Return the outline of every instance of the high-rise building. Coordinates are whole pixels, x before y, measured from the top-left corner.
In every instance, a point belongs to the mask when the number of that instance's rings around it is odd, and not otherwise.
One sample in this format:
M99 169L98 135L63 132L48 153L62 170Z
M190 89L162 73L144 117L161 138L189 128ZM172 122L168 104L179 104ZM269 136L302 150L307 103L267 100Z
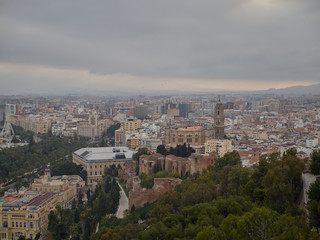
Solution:
M186 118L188 117L189 109L189 104L185 104L185 103L183 104L179 104L179 112L180 116Z
M148 106L146 105L141 105L134 107L133 112L134 110L134 116L139 119L144 119L148 117Z

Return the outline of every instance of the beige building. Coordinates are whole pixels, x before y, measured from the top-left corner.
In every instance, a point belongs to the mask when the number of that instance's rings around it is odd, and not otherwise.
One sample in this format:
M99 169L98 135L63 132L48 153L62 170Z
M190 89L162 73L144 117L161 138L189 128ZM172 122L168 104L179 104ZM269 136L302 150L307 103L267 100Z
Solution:
M104 125L101 124L97 125L84 124L80 124L77 128L77 135L79 136L86 137L90 138L101 137L105 129Z
M21 115L11 115L10 118L10 122L14 125L22 127L23 129L27 131L31 131L37 134L45 134L51 131L51 122L49 119L37 118L32 118L27 116Z
M232 141L227 139L210 139L212 140L208 140L205 144L205 153L208 154L212 152L216 152L220 158L221 157L222 157L227 153L232 151Z
M121 128L126 132L124 133L129 133L136 132L140 129L142 128L141 121L142 120L134 118L130 118L125 121L121 123Z
M17 240L21 234L28 238L33 239L37 233L41 233L45 232L48 226L48 216L50 211L54 210L56 205L60 203L59 199L57 194L52 192L41 193L37 193L25 191L21 191L17 192L7 192L3 198L0 198L0 239Z
M174 147L179 144L181 145L185 143L190 145L197 146L204 145L206 138L205 133L206 135L205 128L201 126L193 126L195 127L175 128L166 129L166 136L165 140L166 144L169 144Z
M78 150L73 153L73 162L79 165L82 165L87 172L87 185L93 189L97 183L97 182L101 181L104 173L104 169L109 166L114 165L118 166L119 164L123 168L125 163L130 160L132 160L132 155L137 152L131 150L127 147L101 147L99 148L83 148Z
M34 121L31 123L32 129L30 130L37 134L45 134L51 131L51 122L47 121Z
M51 177L50 169L45 169L45 175L40 177L39 179L35 179L33 184L31 186L31 190L35 191L50 192L56 192L59 196L62 208L71 208L73 200L77 200L77 195L79 191L84 191L85 183L83 179L79 176L75 175L71 175L55 176Z

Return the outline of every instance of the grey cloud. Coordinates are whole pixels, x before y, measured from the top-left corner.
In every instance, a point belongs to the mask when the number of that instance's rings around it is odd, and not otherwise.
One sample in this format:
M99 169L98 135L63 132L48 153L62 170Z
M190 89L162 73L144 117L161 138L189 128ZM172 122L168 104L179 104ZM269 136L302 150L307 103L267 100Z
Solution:
M316 0L264 0L274 4L281 4L281 8L258 7L252 3L258 0L191 1L187 0L137 1L30 1L16 1L9 0L0 2L0 30L2 36L0 42L0 62L37 64L62 68L87 69L92 72L105 74L120 73L151 77L212 78L270 80L307 80L320 81L319 71L320 63L320 2Z

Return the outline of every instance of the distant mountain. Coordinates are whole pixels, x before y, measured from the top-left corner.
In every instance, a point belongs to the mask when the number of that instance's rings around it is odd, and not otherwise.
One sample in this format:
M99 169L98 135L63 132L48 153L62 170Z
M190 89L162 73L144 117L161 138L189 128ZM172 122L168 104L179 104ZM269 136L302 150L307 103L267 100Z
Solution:
M320 95L320 84L314 84L316 85L304 86L300 85L286 88L282 88L278 89L273 88L266 90L259 91L255 91L255 93L265 94L290 95L306 95L310 94L315 95Z

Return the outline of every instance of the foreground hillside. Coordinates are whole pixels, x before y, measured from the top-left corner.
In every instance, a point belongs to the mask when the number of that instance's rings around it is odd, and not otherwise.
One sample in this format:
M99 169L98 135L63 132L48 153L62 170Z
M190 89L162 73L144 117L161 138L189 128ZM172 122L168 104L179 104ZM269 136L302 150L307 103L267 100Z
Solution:
M276 154L260 160L260 164L255 169L241 168L239 155L235 152L226 155L216 161L215 165L211 167L200 176L194 176L185 180L172 191L166 192L156 203L137 210L132 209L126 218L120 220L114 217L102 218L100 226L100 230L90 238L92 239L206 239L319 239L319 235L310 228L305 214L297 208L302 187L301 175L305 164L296 157L296 151L292 149L282 159L278 160Z

